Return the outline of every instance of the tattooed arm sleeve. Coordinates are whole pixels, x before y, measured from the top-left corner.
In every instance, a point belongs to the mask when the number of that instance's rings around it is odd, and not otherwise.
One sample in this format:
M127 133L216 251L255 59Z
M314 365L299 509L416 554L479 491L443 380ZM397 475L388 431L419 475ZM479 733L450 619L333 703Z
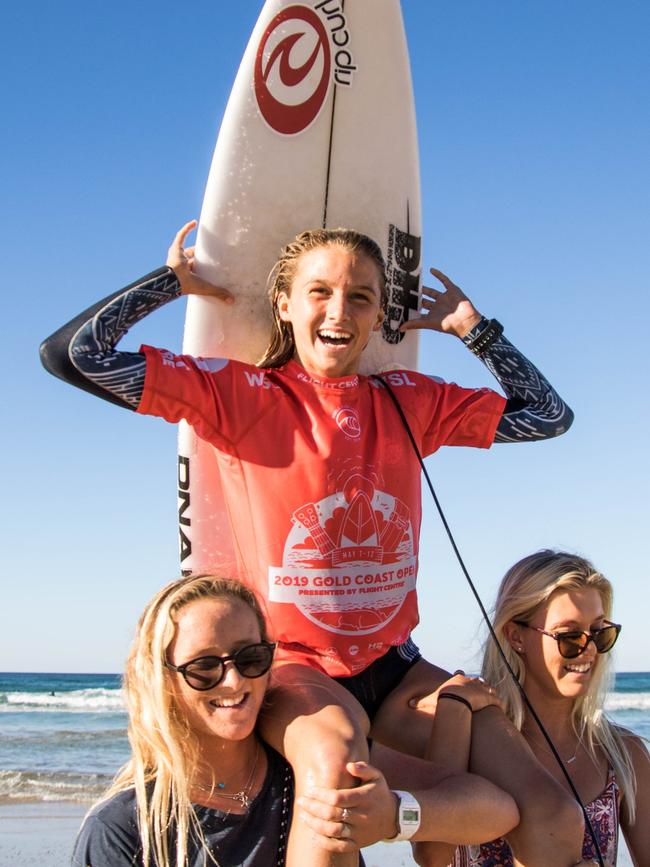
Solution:
M119 352L115 348L119 341L133 325L152 312L180 295L180 286L173 270L165 266L95 304L77 316L45 340L41 346L41 360L46 369L54 375L76 386L118 405L135 410L139 405L144 385L146 364L144 354L137 352Z
M498 426L494 442L521 442L545 439L561 435L569 429L574 417L572 411L536 367L502 335L479 357L499 382L508 399L501 419ZM466 344L478 336L486 325L487 320L483 320L462 339Z

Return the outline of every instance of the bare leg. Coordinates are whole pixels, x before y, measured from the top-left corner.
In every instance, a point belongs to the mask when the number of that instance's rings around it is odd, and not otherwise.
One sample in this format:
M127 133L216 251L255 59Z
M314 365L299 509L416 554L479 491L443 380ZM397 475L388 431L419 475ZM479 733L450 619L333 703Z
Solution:
M289 761L294 771L296 782L296 797L307 793L311 785L335 788L351 788L359 782L345 771L346 762L368 760L367 734L369 729L369 721L363 709L350 693L326 675L301 664L285 664L276 670L264 709L259 718L259 726L262 736ZM336 854L316 847L310 828L294 813L288 844L287 867L358 867L358 853Z
M488 779L510 794L517 804L521 818L519 826L507 836L517 862L526 867L573 867L580 859L584 828L581 808L551 776L538 764L524 739L499 710L488 708L474 715L472 731L472 745L469 770ZM408 673L400 685L386 698L373 723L371 736L391 747L413 755L423 755L431 727L431 716L409 708L408 700L424 696L435 690L448 674L421 659Z

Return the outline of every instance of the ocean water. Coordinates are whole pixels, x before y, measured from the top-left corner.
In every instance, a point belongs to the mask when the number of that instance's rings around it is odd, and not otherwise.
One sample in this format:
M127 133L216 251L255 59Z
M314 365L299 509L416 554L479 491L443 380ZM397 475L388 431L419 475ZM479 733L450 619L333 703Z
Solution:
M126 717L122 701L120 676L91 674L32 674L0 673L0 804L30 801L91 801L102 793L117 770L128 759L129 749L126 733ZM607 701L607 713L614 721L650 739L650 672L617 674L615 690Z
M126 714L123 706L120 676L85 674L32 674L0 673L0 803L24 801L92 801L104 791L117 770L128 759L129 747L126 732Z

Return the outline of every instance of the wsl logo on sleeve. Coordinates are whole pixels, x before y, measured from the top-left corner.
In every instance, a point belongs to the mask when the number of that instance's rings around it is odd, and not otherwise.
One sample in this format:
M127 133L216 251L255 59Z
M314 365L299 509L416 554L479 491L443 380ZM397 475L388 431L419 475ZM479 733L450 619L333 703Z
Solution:
M253 87L259 110L266 123L276 132L283 135L295 135L304 131L315 121L327 99L333 81L339 85L350 86L356 67L349 49L350 35L341 3L330 0L322 0L313 8L300 4L286 6L269 22L259 42L255 61Z

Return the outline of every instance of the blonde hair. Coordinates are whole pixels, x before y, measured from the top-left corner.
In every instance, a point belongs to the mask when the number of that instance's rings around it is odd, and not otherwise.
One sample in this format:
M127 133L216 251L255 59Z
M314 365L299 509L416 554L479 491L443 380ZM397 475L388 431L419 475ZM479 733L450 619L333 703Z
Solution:
M383 307L386 301L386 269L382 252L378 244L368 236L353 230L339 228L337 229L316 229L303 232L281 250L280 257L271 271L267 283L269 299L272 307L273 319L272 333L267 349L258 363L258 367L275 368L285 365L295 354L295 344L291 324L281 319L278 308L278 300L280 293L290 294L299 259L303 254L322 247L337 245L351 252L359 250L375 262L379 271L381 295L380 302Z
M505 635L504 626L514 620L529 621L541 607L545 605L556 592L589 588L597 590L602 601L605 619L610 619L613 603L612 584L585 559L577 555L559 551L541 550L518 561L506 573L499 588L492 620L494 629L502 649L520 684L525 685L526 668L522 658L511 646ZM634 822L636 782L632 761L625 740L626 731L612 724L603 713L604 701L612 680L611 656L599 655L587 692L576 700L573 707L572 722L574 730L594 760L599 748L604 752L616 775L630 822ZM482 674L485 680L498 690L508 716L519 730L523 727L525 708L520 692L512 680L492 639L488 637L484 647Z
M189 725L177 708L168 670L165 665L167 651L174 637L178 612L188 604L206 598L238 600L249 606L257 618L262 639L268 639L265 619L255 594L239 582L208 575L184 577L166 586L149 603L141 616L125 669L124 690L129 717L128 734L133 756L121 770L102 801L128 789L135 789L144 865L153 860L161 867L170 867L170 828L175 827L175 867L185 867L187 860L187 846L190 830L202 841L203 835L190 799L190 783L198 758L198 743Z

